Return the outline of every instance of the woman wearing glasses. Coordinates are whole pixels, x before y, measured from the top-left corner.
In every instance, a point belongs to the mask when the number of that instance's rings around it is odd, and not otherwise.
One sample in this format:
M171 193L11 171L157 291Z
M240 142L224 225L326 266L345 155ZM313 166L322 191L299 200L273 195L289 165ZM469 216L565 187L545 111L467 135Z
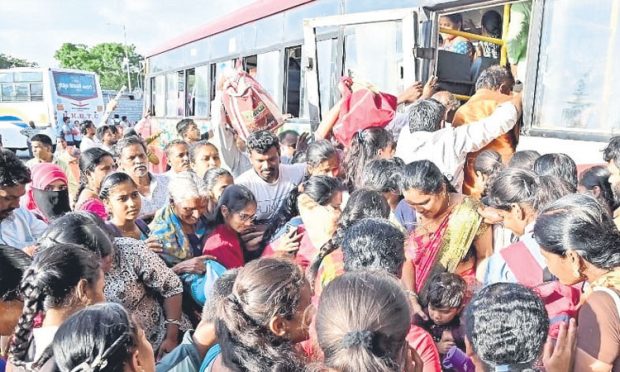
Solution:
M240 235L244 233L253 226L255 218L257 206L255 197L249 189L241 185L231 185L226 188L220 198L217 206L214 212L213 223L214 229L208 237L201 254L214 256L216 260L228 269L244 266L245 263L250 260L252 254L244 248Z

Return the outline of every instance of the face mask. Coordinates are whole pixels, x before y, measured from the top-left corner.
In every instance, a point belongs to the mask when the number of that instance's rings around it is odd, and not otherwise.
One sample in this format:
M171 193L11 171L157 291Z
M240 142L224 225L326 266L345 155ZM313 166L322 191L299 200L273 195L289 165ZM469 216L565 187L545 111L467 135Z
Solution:
M33 190L34 199L37 207L44 215L48 220L52 220L61 216L71 211L68 190L56 191L49 191L34 189Z

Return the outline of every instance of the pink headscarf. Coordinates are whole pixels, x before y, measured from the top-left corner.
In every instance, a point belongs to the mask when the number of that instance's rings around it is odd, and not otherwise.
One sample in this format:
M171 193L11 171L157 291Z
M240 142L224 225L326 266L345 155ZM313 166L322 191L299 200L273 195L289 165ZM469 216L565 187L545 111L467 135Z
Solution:
M31 167L31 175L32 183L28 186L24 208L37 212L38 210L34 198L33 189L43 190L55 181L60 180L67 184L69 183L66 175L60 167L51 163L40 163Z

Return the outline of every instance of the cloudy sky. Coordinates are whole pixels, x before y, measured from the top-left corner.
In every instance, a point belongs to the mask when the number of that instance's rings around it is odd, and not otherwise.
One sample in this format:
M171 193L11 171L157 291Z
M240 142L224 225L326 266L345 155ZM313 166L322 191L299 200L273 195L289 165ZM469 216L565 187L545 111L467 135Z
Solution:
M91 46L103 42L123 42L123 24L127 33L127 43L136 45L138 53L144 54L165 41L204 24L217 17L230 12L254 0L0 0L0 53L37 62L42 66L58 66L53 54L64 42L81 43Z

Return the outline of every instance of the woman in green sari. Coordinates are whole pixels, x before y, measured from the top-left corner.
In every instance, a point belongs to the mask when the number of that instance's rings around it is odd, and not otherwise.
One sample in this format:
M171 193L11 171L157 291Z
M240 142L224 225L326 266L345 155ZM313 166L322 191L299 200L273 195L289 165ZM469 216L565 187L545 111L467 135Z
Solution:
M416 211L417 225L410 237L406 249L407 258L412 260L415 268L414 277L416 292L422 292L430 278L436 274L445 271L458 274L464 278L470 287L475 284L475 270L478 262L492 254L492 232L484 222L477 211L479 203L473 199L456 192L453 187L435 164L426 160L412 162L405 167L401 188L406 202Z

